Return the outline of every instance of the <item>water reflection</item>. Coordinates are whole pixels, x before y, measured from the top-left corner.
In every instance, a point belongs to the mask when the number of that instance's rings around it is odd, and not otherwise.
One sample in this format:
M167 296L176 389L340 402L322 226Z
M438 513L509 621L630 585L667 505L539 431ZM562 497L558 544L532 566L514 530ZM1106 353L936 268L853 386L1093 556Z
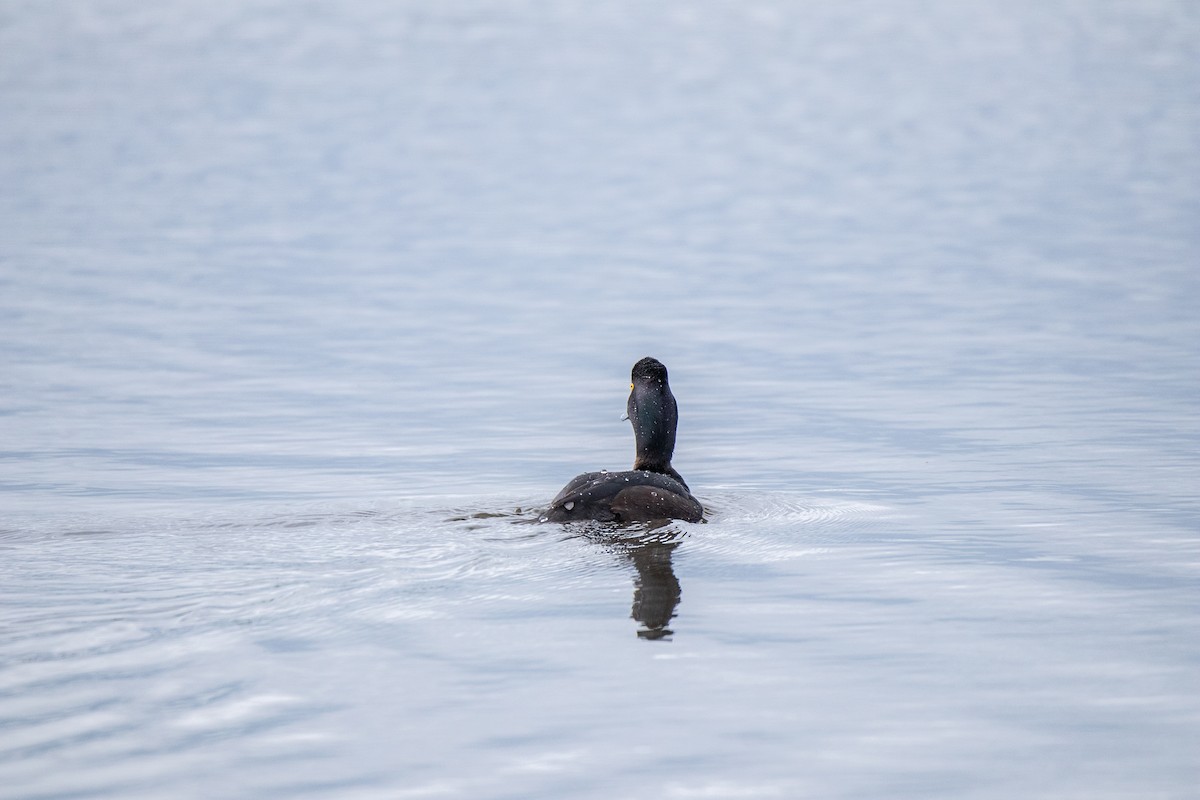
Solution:
M672 555L679 542L648 541L630 548L625 552L637 570L634 586L631 617L643 626L636 633L641 638L654 640L668 638L674 633L667 627L674 615L681 598L681 587L672 565Z
M681 584L673 569L673 553L682 541L684 533L670 523L652 523L646 528L608 528L602 532L593 532L589 536L627 559L636 569L633 585L633 597L630 617L641 625L637 632L639 638L651 640L669 639L674 633L668 626L674 617L682 595Z
M673 553L686 534L668 521L647 523L636 523L628 527L607 523L572 523L566 527L582 529L576 534L629 560L636 570L633 586L631 618L641 624L637 637L650 640L669 639L674 632L667 626L675 616L681 597L681 585L673 569ZM528 510L518 508L511 512L475 512L447 518L449 522L468 522L501 519L520 525L541 525L542 509ZM474 523L470 529L486 527Z

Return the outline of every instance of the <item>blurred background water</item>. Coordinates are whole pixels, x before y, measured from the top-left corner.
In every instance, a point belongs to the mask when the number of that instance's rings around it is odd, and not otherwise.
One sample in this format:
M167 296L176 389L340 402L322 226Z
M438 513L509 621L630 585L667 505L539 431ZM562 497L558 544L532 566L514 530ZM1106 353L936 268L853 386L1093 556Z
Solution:
M1200 782L1200 280L1200 7L1180 2L485 2L5 2L0 8L0 788L6 797L822 797L1193 797ZM710 511L707 524L615 531L536 524L537 511L576 472L629 466L633 439L622 413L630 364L645 354L667 363L682 413L675 463Z

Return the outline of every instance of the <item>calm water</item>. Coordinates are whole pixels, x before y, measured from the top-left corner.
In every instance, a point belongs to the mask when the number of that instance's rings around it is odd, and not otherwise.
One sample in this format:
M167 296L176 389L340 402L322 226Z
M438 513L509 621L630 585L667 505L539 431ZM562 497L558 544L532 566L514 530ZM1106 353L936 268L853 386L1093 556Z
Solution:
M1195 798L1200 761L1200 9L1174 2L509 3L44 2L6 0L0 11L0 796L19 798L930 798ZM621 420L631 363L646 354L668 364L682 416L675 463L709 509L708 523L618 531L535 524L538 509L576 472L629 466L633 436Z

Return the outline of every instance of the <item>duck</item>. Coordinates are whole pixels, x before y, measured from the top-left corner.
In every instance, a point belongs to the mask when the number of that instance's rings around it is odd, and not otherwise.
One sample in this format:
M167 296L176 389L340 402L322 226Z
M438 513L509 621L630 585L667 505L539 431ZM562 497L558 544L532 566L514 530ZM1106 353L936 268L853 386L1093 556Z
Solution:
M671 463L675 445L678 416L677 402L670 389L666 365L654 358L645 356L633 365L626 416L633 428L636 446L635 459L631 470L588 472L575 477L558 493L542 517L542 521L558 522L589 521L623 523L666 520L702 521L705 509L691 493L687 483Z

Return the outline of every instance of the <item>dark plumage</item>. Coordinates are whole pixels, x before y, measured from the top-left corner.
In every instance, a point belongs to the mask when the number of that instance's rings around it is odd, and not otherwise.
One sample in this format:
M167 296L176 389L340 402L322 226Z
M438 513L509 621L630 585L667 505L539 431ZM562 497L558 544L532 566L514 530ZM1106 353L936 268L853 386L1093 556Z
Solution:
M631 376L631 391L627 404L627 416L633 426L636 443L636 455L633 470L613 472L602 471L582 474L570 481L553 500L544 517L547 521L563 522L581 520L620 522L678 519L694 522L701 521L704 512L703 507L691 494L683 479L671 464L678 418L677 405L669 387L666 367L655 359L647 357L633 365Z

